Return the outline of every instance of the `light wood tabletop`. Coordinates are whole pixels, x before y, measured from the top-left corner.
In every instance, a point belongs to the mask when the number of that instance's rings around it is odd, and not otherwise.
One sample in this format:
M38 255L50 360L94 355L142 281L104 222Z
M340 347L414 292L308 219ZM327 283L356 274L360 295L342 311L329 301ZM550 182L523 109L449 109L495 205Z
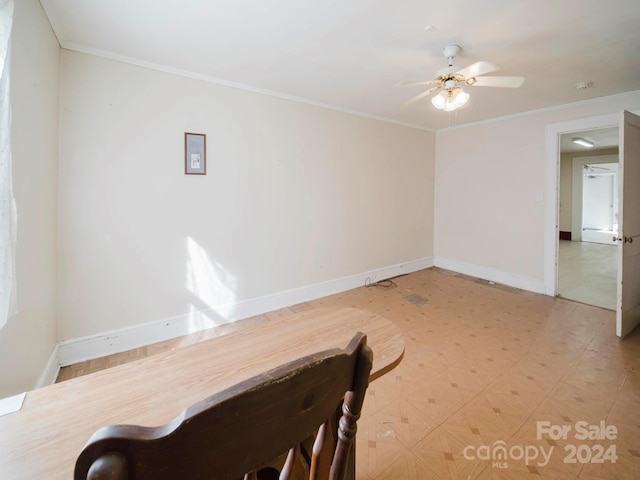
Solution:
M311 310L285 319L253 324L224 335L74 379L28 392L20 411L0 417L0 479L72 479L76 458L92 434L104 425L121 424L156 426L169 422L189 406L222 390L275 367L312 353L334 348L344 348L357 331L365 333L375 356L370 380L374 380L395 367L404 354L404 341L401 331L391 321L372 313L352 308Z

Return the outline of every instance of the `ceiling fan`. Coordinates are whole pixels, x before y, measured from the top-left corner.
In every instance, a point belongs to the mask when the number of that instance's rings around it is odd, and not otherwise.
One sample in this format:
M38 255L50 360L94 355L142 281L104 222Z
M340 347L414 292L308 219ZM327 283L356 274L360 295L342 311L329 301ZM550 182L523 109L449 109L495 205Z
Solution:
M496 65L486 61L479 61L463 68L452 64L461 47L457 45L450 45L443 48L443 54L448 60L448 66L437 71L435 80L404 83L397 86L404 87L430 85L434 86L412 98L406 104L413 103L439 90L439 93L432 98L432 103L436 108L448 111L452 111L466 104L470 96L464 91L463 86L478 86L516 88L524 83L524 77L510 76L483 76L499 69Z

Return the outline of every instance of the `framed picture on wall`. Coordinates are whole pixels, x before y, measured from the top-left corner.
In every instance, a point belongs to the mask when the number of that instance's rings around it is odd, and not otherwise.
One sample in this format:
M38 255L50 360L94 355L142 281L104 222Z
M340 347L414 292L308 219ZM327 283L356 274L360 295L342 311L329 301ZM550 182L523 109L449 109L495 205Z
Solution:
M206 175L206 135L204 134L191 133L185 132L185 174L190 175Z

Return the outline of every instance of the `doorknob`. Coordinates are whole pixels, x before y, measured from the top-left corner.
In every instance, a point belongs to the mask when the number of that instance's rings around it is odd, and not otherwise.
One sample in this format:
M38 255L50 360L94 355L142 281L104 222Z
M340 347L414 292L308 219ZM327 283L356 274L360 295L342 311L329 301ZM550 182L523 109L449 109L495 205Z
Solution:
M616 242L617 241L624 241L624 243L633 243L633 237L627 237L619 238L615 236L613 236L612 239L612 241Z

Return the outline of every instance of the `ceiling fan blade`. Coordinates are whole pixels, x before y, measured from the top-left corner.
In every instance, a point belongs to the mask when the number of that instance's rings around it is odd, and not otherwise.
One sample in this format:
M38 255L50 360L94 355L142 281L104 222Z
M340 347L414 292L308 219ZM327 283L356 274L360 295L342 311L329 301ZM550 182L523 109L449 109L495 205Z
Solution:
M476 82L471 84L474 86L499 87L512 88L518 88L524 83L525 79L524 77L520 77L512 76L513 77L506 76L502 77L498 76L492 77L494 76L483 76L475 78Z
M430 89L417 95L404 103L404 105L408 105L416 102L420 100L430 94L434 92L440 88L440 86L436 86Z
M428 81L408 82L406 83L396 84L395 87L408 87L426 85L440 83L439 81L435 80L432 80Z
M486 74L495 71L499 69L499 67L489 62L483 61L478 61L478 62L463 68L455 73L465 78L470 78Z

